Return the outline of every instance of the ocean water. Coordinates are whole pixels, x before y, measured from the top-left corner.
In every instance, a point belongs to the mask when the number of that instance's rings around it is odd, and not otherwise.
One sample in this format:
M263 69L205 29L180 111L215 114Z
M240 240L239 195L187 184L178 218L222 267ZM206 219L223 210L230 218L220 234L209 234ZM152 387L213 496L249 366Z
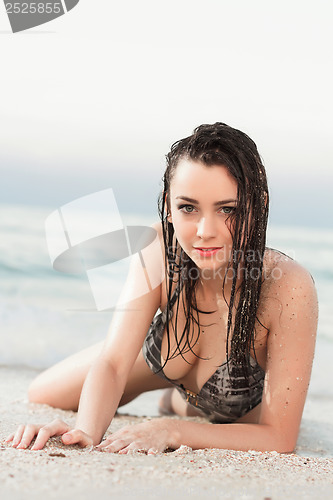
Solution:
M9 366L20 365L36 368L45 368L73 353L105 338L113 312L97 311L87 277L83 275L70 275L54 271L51 264L46 243L44 225L46 218L53 209L0 204L0 364ZM268 235L268 246L279 249L297 260L310 271L315 280L319 298L320 314L317 344L310 391L319 396L324 394L333 397L331 382L333 374L332 366L333 346L333 308L331 304L333 296L333 230L310 228L269 226ZM121 216L125 225L135 224L149 225L158 218L137 214L126 214ZM123 279L121 274L115 279Z

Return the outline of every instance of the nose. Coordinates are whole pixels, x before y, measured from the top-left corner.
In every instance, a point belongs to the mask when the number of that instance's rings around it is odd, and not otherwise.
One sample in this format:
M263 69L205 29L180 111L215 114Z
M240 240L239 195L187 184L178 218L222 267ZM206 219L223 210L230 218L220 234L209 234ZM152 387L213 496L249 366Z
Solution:
M216 226L214 221L212 217L202 217L198 223L197 230L197 236L203 239L208 239L216 236Z

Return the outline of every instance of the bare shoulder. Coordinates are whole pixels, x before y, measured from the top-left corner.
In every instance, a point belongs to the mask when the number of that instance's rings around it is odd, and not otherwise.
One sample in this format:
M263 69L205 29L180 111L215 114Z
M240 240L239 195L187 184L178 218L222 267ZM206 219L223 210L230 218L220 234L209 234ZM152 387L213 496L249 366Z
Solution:
M163 232L162 223L161 221L158 221L154 223L150 226L156 231L157 235L156 233L155 243L159 242L159 245L156 246L156 249L158 247L159 252L161 252L163 256L163 261L164 263L165 252L163 236Z
M162 223L163 222L159 221L151 225L151 227L156 230L157 235L156 242L158 237L158 239L160 244L160 248L163 256L163 264L165 267L165 251L166 251L165 247L163 231ZM176 239L174 234L172 245L176 245ZM180 248L178 244L178 249ZM177 260L177 255L176 258Z
M150 226L154 229L155 229L159 236L160 237L162 237L162 225L161 221L157 221L155 222Z
M311 369L314 355L318 315L317 297L314 282L309 272L297 262L278 251L267 249L264 259L264 280L262 289L261 304L266 325L269 329L266 346L265 387L263 395L260 419L259 423L270 425L277 430L285 450L292 451L296 444L301 418L311 374Z
M163 242L163 233L162 222L160 221L155 221L151 226L156 232L159 239L162 244Z
M302 309L310 308L316 315L317 305L317 297L314 280L309 271L297 262L281 252L271 249L267 249L265 253L263 270L264 278L262 289L262 298L266 306L270 306L267 315L272 319L276 314L280 315L283 310L294 314Z
M302 286L312 289L315 287L313 278L307 269L306 269L296 261L280 251L268 248L266 250L264 258L264 274L265 282L267 279L267 285L274 288L288 287L289 282L292 285L297 283L299 288Z

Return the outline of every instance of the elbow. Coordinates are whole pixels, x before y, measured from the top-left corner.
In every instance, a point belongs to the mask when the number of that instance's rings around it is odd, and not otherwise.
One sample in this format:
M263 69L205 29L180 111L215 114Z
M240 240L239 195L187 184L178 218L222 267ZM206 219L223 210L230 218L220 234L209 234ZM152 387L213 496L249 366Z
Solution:
M297 441L297 435L288 435L280 429L278 430L272 428L270 429L271 441L271 445L267 451L275 451L282 454L293 453L295 449Z
M297 439L290 439L286 441L285 441L281 447L281 450L278 452L281 453L293 453L295 449L296 445Z
M290 444L286 443L288 444L280 444L273 450L271 451L275 451L282 454L286 454L293 453L295 449L296 444Z

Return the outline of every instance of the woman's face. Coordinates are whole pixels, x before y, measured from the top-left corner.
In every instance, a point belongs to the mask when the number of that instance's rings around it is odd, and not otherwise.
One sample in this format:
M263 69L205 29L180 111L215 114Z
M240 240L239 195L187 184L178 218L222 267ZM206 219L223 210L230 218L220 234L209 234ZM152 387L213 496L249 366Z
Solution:
M229 228L231 223L227 219L234 211L237 204L237 183L225 166L206 166L199 162L184 159L179 162L170 186L170 210L171 214L168 219L173 225L178 242L186 253L195 263L201 271L205 271L207 277L211 278L211 271L225 270L232 250L232 238ZM220 273L222 279L225 273Z

